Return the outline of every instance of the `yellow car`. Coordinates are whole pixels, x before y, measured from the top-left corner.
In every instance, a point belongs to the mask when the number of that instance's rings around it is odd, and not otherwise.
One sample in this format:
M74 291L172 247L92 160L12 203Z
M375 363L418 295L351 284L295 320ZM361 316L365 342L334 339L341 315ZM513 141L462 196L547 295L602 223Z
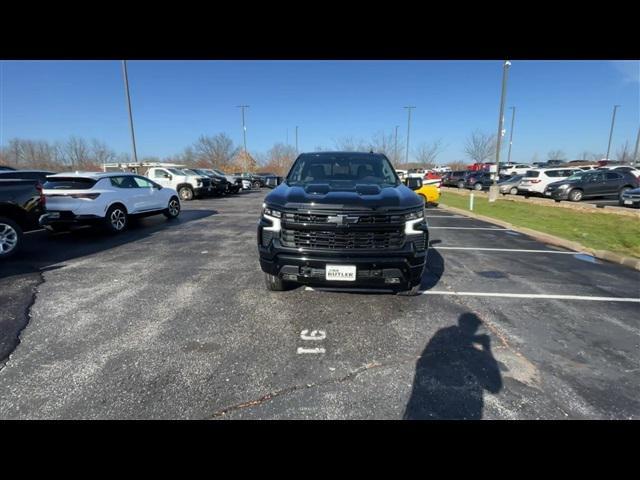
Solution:
M419 195L423 198L425 202L425 206L437 206L439 201L440 195L440 187L435 184L423 184L423 186L414 192Z

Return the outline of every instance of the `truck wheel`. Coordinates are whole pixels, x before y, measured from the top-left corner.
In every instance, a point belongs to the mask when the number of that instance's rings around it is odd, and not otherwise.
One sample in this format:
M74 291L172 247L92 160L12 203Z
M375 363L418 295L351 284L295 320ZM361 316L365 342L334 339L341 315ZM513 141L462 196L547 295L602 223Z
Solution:
M459 189L463 189L464 187L464 183L465 182L462 181L458 182L457 186Z
M128 222L128 215L125 208L121 204L117 204L110 207L107 211L104 224L106 229L109 233L119 233L123 231L127 226Z
M265 272L264 276L266 288L271 291L282 291L286 290L287 286L286 282L285 282L280 278L276 276L269 274Z
M194 193L192 187L188 187L184 186L186 187L181 187L178 192L181 200L185 201L189 201L193 200L194 196Z
M420 290L420 284L417 284L409 289L409 290L398 292L398 295L403 296L416 296L419 294Z
M15 254L20 248L22 244L23 236L22 230L14 221L4 217L0 217L0 259L8 258Z
M163 212L165 216L169 219L173 219L177 218L180 213L181 207L178 198L174 196L175 197L171 197L168 203L167 209Z

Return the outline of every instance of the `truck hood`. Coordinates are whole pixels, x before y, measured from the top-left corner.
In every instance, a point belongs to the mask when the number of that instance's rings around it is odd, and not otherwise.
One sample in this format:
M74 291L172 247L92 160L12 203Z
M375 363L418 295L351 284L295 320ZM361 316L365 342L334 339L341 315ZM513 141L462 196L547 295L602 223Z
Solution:
M280 207L285 209L292 208L334 209L339 208L371 210L400 209L410 209L422 206L423 200L409 188L402 184L395 187L381 187L374 184L357 184L352 187L342 188L333 188L327 183L312 183L302 186L292 186L282 183L266 196L265 202L272 207Z

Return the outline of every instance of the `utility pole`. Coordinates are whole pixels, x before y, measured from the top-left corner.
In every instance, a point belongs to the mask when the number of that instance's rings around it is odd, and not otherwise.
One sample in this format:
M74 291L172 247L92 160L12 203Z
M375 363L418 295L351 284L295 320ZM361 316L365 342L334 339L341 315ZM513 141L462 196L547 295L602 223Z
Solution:
M132 143L133 159L135 163L138 163L136 146L132 113L129 88L126 60L122 60L123 73L125 86L126 96L128 109L130 128L131 137Z
M616 114L617 108L621 106L622 105L614 105L614 109L613 110L611 126L609 140L606 157L606 160L609 160L610 149L611 145L613 132L614 128Z
M408 111L408 117L407 138L407 147L406 154L405 163L408 163L409 155L409 148L410 142L409 144L410 136L411 115L411 110L417 108L414 106L406 106L402 108L406 108Z
M244 144L245 162L245 172L248 171L248 156L246 138L245 112L245 108L249 108L249 105L240 105L236 108L241 108L242 114L243 137Z
M496 170L492 186L490 188L489 201L494 202L498 196L498 190L497 181L500 169L500 152L503 133L504 135L504 109L505 105L507 88L508 72L511 62L506 60L503 67L503 73L501 97L498 128L498 133L496 145Z
M295 129L295 141L296 155L300 154L299 153L298 146L298 126L296 126Z
M395 137L394 156L394 162L396 169L398 165L398 130L399 126L396 125L395 128Z
M510 132L509 148L508 153L508 159L507 163L510 163L511 161L512 142L513 136L514 127L515 113L516 107L509 107L512 111L512 118Z

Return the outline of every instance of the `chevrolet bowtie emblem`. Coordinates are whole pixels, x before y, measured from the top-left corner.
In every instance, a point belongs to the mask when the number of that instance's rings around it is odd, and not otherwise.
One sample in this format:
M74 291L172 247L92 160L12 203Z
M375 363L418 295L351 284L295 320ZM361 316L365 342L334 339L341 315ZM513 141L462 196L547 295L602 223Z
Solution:
M354 217L345 215L338 215L334 216L331 216L327 217L327 223L334 223L337 225L344 225L356 223L358 222L358 217Z

